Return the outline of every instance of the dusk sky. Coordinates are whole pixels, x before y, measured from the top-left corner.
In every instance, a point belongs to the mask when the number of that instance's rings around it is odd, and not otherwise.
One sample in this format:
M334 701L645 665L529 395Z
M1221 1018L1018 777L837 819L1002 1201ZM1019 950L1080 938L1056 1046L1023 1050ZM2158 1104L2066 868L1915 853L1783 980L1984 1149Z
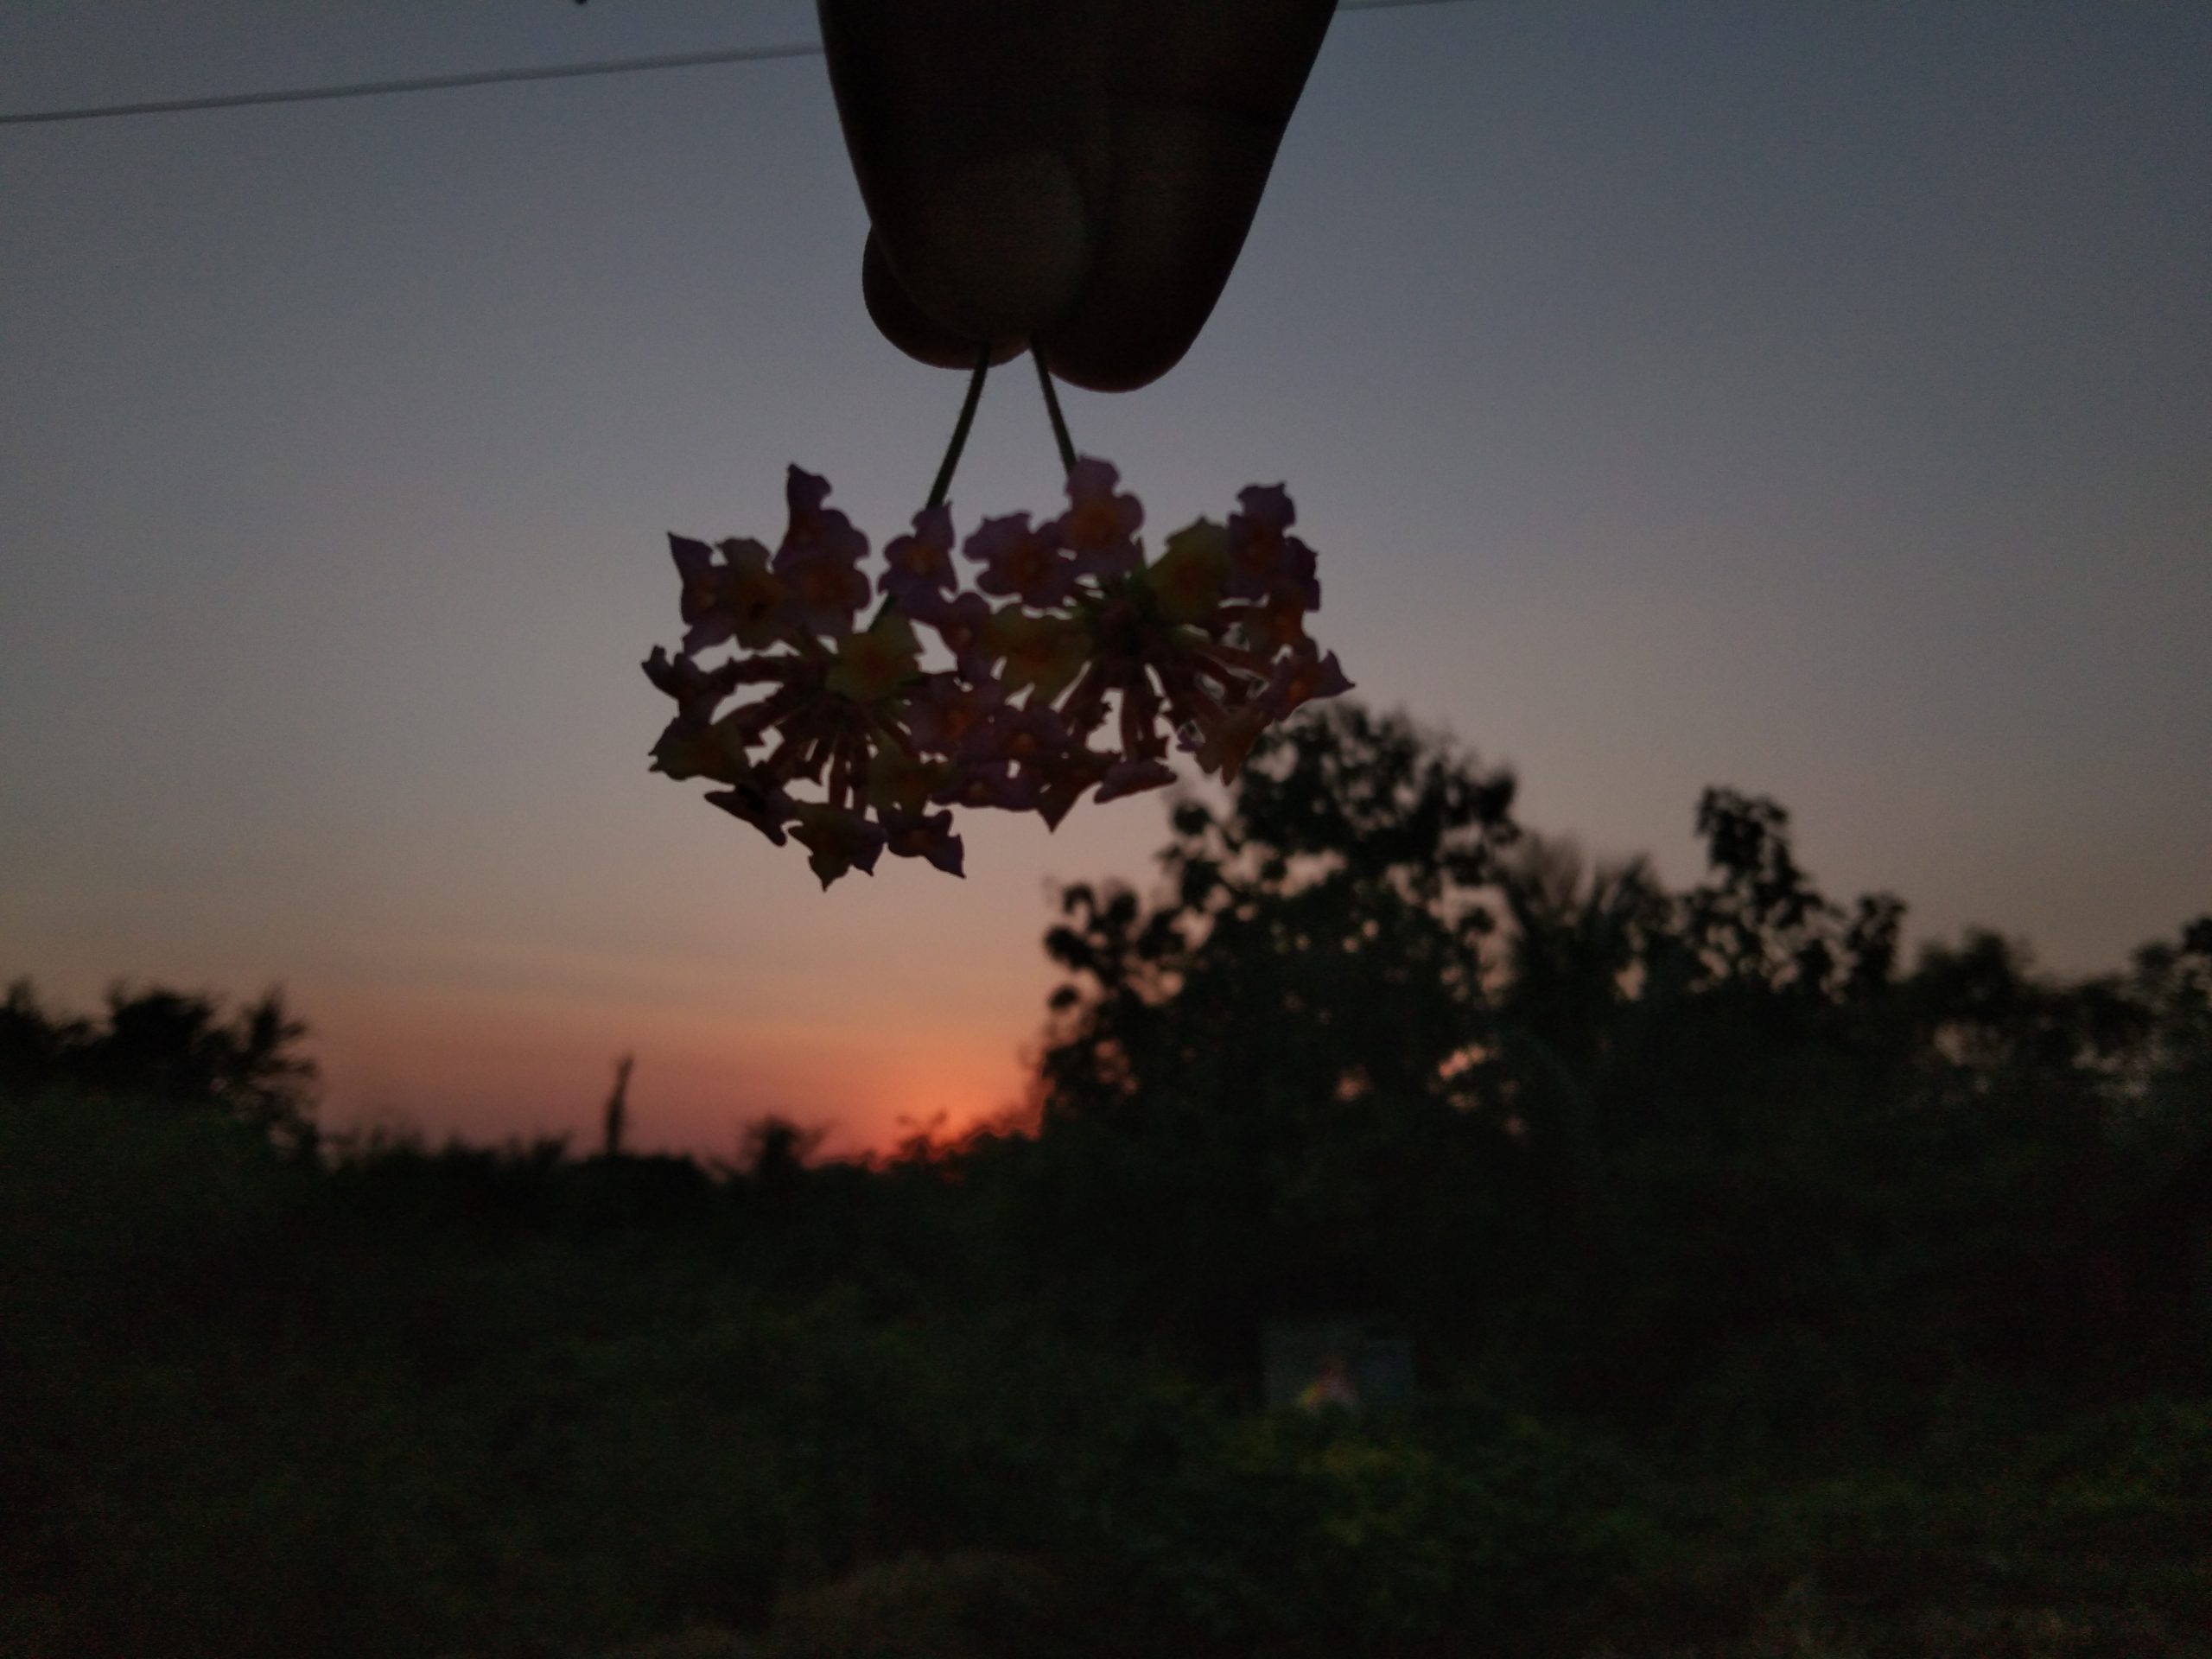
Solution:
M882 1145L903 1119L964 1122L1019 1100L1054 976L1039 947L1054 880L1149 877L1166 798L1082 806L1065 826L970 813L964 881L903 860L822 893L804 863L645 767L668 707L636 664L681 632L664 534L779 536L786 464L819 472L878 545L919 506L963 388L882 342L861 304L861 208L817 57L302 105L0 129L0 980L29 975L50 1002L88 1010L117 976L248 995L276 982L314 1026L327 1122L410 1124L435 1137L591 1132L618 1053L638 1054L631 1114L640 1144L728 1154L741 1120L770 1111L836 1126L835 1147ZM1313 629L1375 706L1405 709L1520 772L1525 821L1694 879L1693 804L1711 782L1774 796L1793 812L1802 860L1832 895L1896 891L1916 941L1991 925L2069 973L2113 968L2212 900L2212 6L1554 4L1472 1L1340 14L1321 52L1237 270L1198 345L1166 379L1132 395L1066 394L1077 447L1117 462L1159 531L1230 509L1243 484L1287 481L1326 594ZM0 112L812 40L810 6L680 0L18 3L0 7ZM957 521L1059 502L1058 465L1027 365L995 374L952 497Z

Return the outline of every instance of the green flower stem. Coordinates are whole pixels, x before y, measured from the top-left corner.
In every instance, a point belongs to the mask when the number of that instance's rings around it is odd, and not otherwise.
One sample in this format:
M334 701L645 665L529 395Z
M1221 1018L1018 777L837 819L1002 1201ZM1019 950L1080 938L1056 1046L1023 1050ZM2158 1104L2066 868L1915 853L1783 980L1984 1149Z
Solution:
M987 341L981 347L950 439L931 486L925 509L934 509L945 504L952 478L971 428L990 362L992 348ZM868 626L873 629L897 607L893 600L887 594L872 617Z
M992 353L991 345L986 341L979 349L977 359L946 451L931 486L926 506L929 510L943 505L947 497L953 475L969 435L979 402Z
M1053 433L1065 470L1071 474L1076 465L1077 456L1066 423L1057 397L1052 378L1038 343L1033 340L1031 351Z

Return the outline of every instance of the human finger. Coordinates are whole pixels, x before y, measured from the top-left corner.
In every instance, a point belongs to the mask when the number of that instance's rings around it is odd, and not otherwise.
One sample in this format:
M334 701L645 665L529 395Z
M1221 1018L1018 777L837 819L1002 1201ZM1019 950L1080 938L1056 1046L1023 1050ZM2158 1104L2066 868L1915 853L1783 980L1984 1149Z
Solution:
M1005 354L1039 337L1057 373L1096 390L1127 390L1165 373L1195 340L1233 269L1290 114L1325 32L1334 0L1065 0L1053 6L995 0L949 8L938 0L819 0L834 87L874 232L863 265L863 290L878 327L901 349L925 362L966 365L984 339Z

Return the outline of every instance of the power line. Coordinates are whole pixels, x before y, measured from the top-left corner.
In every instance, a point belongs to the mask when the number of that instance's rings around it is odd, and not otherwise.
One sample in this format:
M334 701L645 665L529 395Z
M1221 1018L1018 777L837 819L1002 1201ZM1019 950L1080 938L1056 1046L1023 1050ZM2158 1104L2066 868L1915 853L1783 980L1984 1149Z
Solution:
M820 55L823 48L817 41L527 68L476 72L386 80L16 113L0 114L0 125L47 124L273 105L340 100L401 93L601 76Z
M0 114L0 126L69 123L120 118L368 98L394 94L596 77L817 56L824 50L818 41L586 62L539 67L474 72L374 81ZM1458 0L1339 0L1338 12L1372 10L1461 3Z

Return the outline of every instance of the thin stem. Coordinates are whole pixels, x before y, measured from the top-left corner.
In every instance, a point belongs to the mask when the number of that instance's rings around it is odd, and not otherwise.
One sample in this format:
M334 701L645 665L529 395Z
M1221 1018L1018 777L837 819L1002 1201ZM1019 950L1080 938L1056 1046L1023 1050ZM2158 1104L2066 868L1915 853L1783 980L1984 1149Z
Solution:
M972 426L992 355L992 348L988 340L979 347L978 356L946 450L931 488L925 510L933 510L944 505L955 471ZM887 594L872 617L869 625L871 630L897 608L894 600Z
M1077 456L1057 396L1052 378L1038 343L1033 340L1031 350L1053 433L1065 470L1071 474L1076 465Z
M926 507L932 510L944 504L955 470L968 437L979 402L993 350L988 341L980 346L977 359L951 437L930 493Z

